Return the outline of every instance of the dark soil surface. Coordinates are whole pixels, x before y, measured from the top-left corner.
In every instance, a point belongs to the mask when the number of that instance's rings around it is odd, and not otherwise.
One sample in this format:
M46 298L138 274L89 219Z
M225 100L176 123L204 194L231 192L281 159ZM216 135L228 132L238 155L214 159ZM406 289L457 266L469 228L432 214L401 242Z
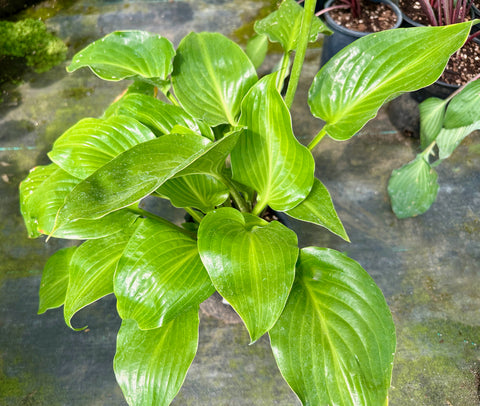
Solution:
M392 28L395 24L397 20L397 17L391 8L384 4L366 1L361 3L361 14L358 19L354 19L351 13L350 9L336 9L329 12L329 14L336 23L354 31L367 32L377 32ZM342 4L339 2L335 2L331 5L333 6Z
M450 59L445 70L440 79L442 81L449 84L460 85L465 84L480 72L480 44L475 41L470 41L462 47L460 51L453 55Z
M431 25L427 16L424 12L418 0L399 0L398 4L403 13L407 16L414 21L423 25ZM470 20L470 16L466 16L466 20Z

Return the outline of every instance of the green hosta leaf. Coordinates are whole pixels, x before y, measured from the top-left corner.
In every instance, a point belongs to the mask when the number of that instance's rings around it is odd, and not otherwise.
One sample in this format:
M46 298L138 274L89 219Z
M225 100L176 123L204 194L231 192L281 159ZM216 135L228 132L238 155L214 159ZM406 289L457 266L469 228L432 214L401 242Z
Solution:
M216 289L232 306L241 317L246 325L253 343L274 325L285 305L295 274L295 263L298 255L297 238L294 232L277 222L268 223L252 214L243 214L232 208L222 208L207 214L200 224L198 235L198 245L201 258Z
M171 134L139 144L118 156L80 183L66 198L64 204L60 209L57 216L55 227L58 228L76 219L100 218L111 212L133 204L151 193L167 180L186 167L202 154L208 144L212 144L205 138L200 136Z
M297 267L297 277L284 311L277 323L269 332L274 355L282 374L304 405L378 406L387 404L387 393L390 383L396 342L394 324L389 310L381 291L359 264L339 252L325 248L309 247L301 250L300 257Z
M266 35L261 34L255 35L248 40L245 52L256 69L258 69L262 64L266 56L268 49L268 39Z
M480 79L477 80L470 83L458 94L454 97L452 99L448 105L445 117L444 127L449 129L468 126L480 121L480 110L479 106L480 100Z
M229 196L229 192L226 186L211 176L207 175L188 175L182 177L171 179L165 182L156 192L168 198L174 207L193 207L205 212L210 211L224 203Z
M294 218L316 224L326 228L330 231L348 241L350 241L346 233L342 223L336 212L330 195L326 187L317 179L315 179L311 192L304 201L294 208L285 212L285 213Z
M465 42L470 30L471 22L438 27L425 27L389 30L365 36L355 41L334 56L317 74L310 89L308 101L312 114L326 122L325 131L334 139L345 140L351 137L364 126L366 122L375 116L379 108L388 100L404 92L413 91L433 83L443 71L450 56Z
M176 125L180 125L190 129L196 133L201 134L200 128L195 119L188 114L180 107L168 104L155 98L140 94L131 94L125 96L108 108L104 115L108 117L114 115L122 115L134 118L151 129L157 135L169 134Z
M255 23L255 31L260 34L267 34L271 42L279 42L282 46L285 52L289 52L296 49L300 32L304 10L295 0L284 0L277 11L270 14L265 18ZM315 42L320 32L328 34L332 33L319 18L313 18L310 30L309 42Z
M116 31L92 43L74 56L67 70L71 72L83 67L88 67L98 76L102 79L112 81L118 81L124 79L137 79L146 80L162 87L172 70L172 60L175 54L173 46L169 40L158 35L141 31Z
M123 319L134 319L141 329L154 329L167 323L188 309L199 304L209 297L215 290L200 259L196 241L171 226L148 219L144 219L132 236L124 252L115 275L114 289L118 302L117 306L119 314Z
M199 322L198 308L181 315L166 325L156 329L144 331L139 329L134 320L124 320L117 336L117 348L114 363L114 369L117 380L130 406L168 406L179 391L189 367L195 356L198 344L198 330Z
M120 258L130 237L131 232L119 233L112 236L100 239L86 241L77 248L71 259L69 276L70 278L65 300L64 309L64 316L66 324L72 329L71 320L74 314L84 307L113 292L113 281L115 269Z
M68 130L60 137L55 142L52 150L48 155L50 159L64 170L78 178L83 179L89 176L99 168L123 152L138 144L155 138L154 134L146 127L130 117L115 116L104 120L92 118L84 119L80 121Z
M437 98L429 98L419 104L420 116L420 135L422 148L427 148L436 138L442 128L445 115L445 111L448 101Z
M255 69L248 57L237 44L220 34L203 32L199 34L191 33L180 42L174 62L174 70L172 76L172 81L175 94L186 111L213 126L224 123L236 124L242 99L249 89L257 80Z
M242 112L240 123L247 128L241 136L237 145L232 152L231 159L233 178L238 181L256 190L258 194L257 201L260 206L269 205L275 210L281 211L293 208L306 198L310 191L314 180L314 161L310 152L296 140L293 133L289 111L275 86L275 76L270 75L264 78L255 85L245 98L242 104Z
M442 160L448 158L463 140L463 139L476 130L480 130L480 120L468 126L449 129L443 128L438 135L436 139L437 145L439 149L439 159Z
M70 239L92 239L105 237L118 232L133 223L138 216L127 210L122 210L108 215L99 220L78 220L62 226L58 228L52 233L56 215L66 197L80 181L54 164L46 166L41 166L34 168L20 186L20 201L21 211L30 237L34 238L42 234L50 234L54 237Z
M50 309L56 308L64 304L65 297L69 281L69 272L70 260L76 249L76 247L70 247L59 250L49 258L45 266L42 274L42 278L39 291L39 305L38 314L41 314Z
M420 154L416 159L399 169L393 171L388 184L388 191L391 201L392 209L398 218L403 218L412 217L423 213L428 210L435 200L438 192L437 174L433 168L424 159Z

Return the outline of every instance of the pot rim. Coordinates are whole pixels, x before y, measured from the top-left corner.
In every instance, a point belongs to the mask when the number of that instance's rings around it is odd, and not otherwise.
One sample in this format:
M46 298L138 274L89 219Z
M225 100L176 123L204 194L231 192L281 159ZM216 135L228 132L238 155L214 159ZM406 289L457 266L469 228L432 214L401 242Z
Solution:
M323 16L326 21L328 26L341 33L348 35L359 38L375 32L364 32L352 30L345 27L336 23L329 14L327 11ZM399 28L402 23L403 15L400 9L393 1L389 0L370 0L371 2L376 3L383 3L388 5L393 11L397 17L397 21L394 26L389 29L394 29ZM328 0L325 4L325 8L329 7L335 0Z

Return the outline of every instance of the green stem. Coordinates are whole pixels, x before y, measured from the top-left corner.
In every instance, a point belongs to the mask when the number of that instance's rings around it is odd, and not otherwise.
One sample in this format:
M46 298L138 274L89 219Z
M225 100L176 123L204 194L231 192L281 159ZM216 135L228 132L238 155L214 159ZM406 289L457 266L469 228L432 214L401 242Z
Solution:
M186 212L198 223L200 223L202 220L204 216L192 208L190 207L185 207Z
M152 219L162 224L166 225L175 229L189 236L190 237L194 237L195 239L195 234L190 232L179 226L161 217L147 211L138 207L132 206L130 206L126 208L126 209L132 212L140 215L144 217Z
M288 69L290 61L289 55L288 53L284 53L282 57L281 64L278 77L277 78L277 84L276 82L278 92L280 93L282 91L284 84L285 79L288 74Z
M257 204L254 208L252 212L252 214L260 217L265 208L266 208L267 204L261 204L263 205Z
M314 15L316 0L306 0L304 8L304 12L302 22L299 39L295 56L285 99L285 103L289 109L291 108L298 84L309 40L311 23Z
M326 131L324 126L320 131L310 143L309 142L308 148L311 152L313 149L320 141L326 134Z
M429 161L429 155L431 154L434 147L436 145L436 141L432 141L430 145L421 153L422 158L428 163Z
M171 101L173 105L178 106L179 106L179 104L175 97L173 95L169 90L166 94L166 97Z
M229 190L230 194L236 205L241 212L249 212L248 205L247 203L235 186L234 184L228 177L218 175L217 179L226 185Z

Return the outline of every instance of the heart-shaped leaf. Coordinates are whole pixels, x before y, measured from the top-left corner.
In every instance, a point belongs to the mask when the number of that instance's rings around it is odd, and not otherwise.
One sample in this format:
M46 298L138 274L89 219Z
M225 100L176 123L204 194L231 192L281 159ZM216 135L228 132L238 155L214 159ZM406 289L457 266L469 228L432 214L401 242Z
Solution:
M297 267L297 277L284 311L276 324L269 332L273 353L282 374L304 405L378 406L387 404L387 394L390 384L396 340L393 320L381 291L359 264L339 252L325 248L309 247L301 250L300 257Z
M249 89L257 80L255 69L247 56L237 44L219 33L191 33L182 39L177 50L177 54L174 60L174 70L172 74L172 82L175 94L186 111L213 126L224 123L236 124L242 99Z
M196 208L204 212L208 212L225 202L229 196L227 187L210 175L187 175L166 181L156 192L164 196L170 200L173 206L182 208L187 207L191 207Z
M97 220L83 219L66 224L52 232L54 226L56 214L67 196L81 180L76 178L64 171L54 164L34 168L20 186L20 201L21 211L30 237L35 238L42 234L52 235L53 237L71 239L89 239L102 238L119 232L133 223L138 216L127 209L118 211Z
M266 34L271 42L279 42L283 48L285 52L290 52L296 49L300 32L304 10L295 0L284 0L278 9L263 19L256 22L254 27L256 32L260 34ZM309 42L316 42L319 33L331 34L333 32L326 27L324 23L319 18L313 18L310 30Z
M167 323L192 306L198 307L200 303L209 297L215 290L200 259L196 241L169 225L161 223L148 219L143 219L130 239L119 262L114 281L114 291L117 298L117 308L120 316L124 319L135 319L140 329L154 329Z
M216 289L232 306L243 320L253 343L274 325L285 305L295 274L295 263L298 255L297 238L295 233L278 222L269 223L253 215L240 212L231 208L221 208L207 214L200 224L198 234L198 245L201 258Z
M294 218L316 224L326 228L330 231L348 241L350 241L341 221L338 216L335 210L330 194L325 186L317 179L315 179L311 192L306 199L293 209L285 211L285 213Z
M159 328L152 330L140 330L134 320L124 320L117 336L117 348L114 360L114 369L117 381L122 390L127 401L130 406L168 406L179 391L183 383L189 367L195 356L198 344L198 328L199 324L198 307L181 315L169 323Z
M89 176L99 168L123 152L140 143L150 140L155 139L155 135L146 127L134 119L120 116L115 116L104 120L92 118L81 120L55 141L52 151L48 155L51 160L64 170L78 178L83 179Z
M257 200L258 207L263 207L267 204L275 210L282 211L292 209L307 197L312 187L314 176L314 160L308 149L299 143L294 136L289 111L276 88L274 75L269 75L258 82L249 92L242 103L242 114L240 120L240 124L246 127L231 155L231 165L234 179L254 189L258 193Z
M468 126L449 129L443 128L439 133L436 139L436 142L439 149L439 159L442 160L448 158L463 140L466 137L474 131L480 129L480 120Z
M113 292L113 281L115 269L120 258L130 237L131 232L119 233L105 238L87 241L78 247L72 257L70 262L69 283L65 299L64 310L64 316L66 324L71 328L75 330L82 330L80 329L74 329L71 324L71 319L75 313L84 307Z
M480 121L480 111L479 107L480 99L480 79L478 79L468 84L463 89L463 90L454 97L452 99L448 105L445 117L444 127L449 129L468 126Z
M438 27L425 27L389 30L368 35L357 40L338 53L324 65L315 78L309 92L308 102L314 116L326 121L325 132L336 140L345 140L351 137L376 115L379 108L388 100L402 93L412 91L431 84L441 75L451 55L465 42L470 30L471 22Z
M178 125L188 128L198 134L202 133L196 120L180 107L166 103L153 97L141 94L128 94L109 107L104 114L107 118L113 115L122 115L134 118L151 129L157 136L171 133L173 128Z
M401 168L393 171L388 184L388 191L391 201L392 209L398 218L403 218L412 217L423 213L428 210L435 200L438 192L437 174L433 168L425 160L422 155L418 155L416 159L405 165Z
M39 293L39 305L38 314L41 314L50 309L56 308L64 304L66 294L69 281L69 269L71 258L77 248L75 247L70 247L61 249L51 256L48 260L43 270Z
M159 35L142 31L116 31L92 43L74 56L66 71L72 72L83 67L88 67L101 79L112 81L118 81L124 79L137 79L146 80L162 87L172 70L172 60L175 54L173 46L169 40Z
M432 97L425 100L419 104L420 116L420 136L422 148L427 148L436 138L442 128L445 115L446 106L448 101L441 99Z

